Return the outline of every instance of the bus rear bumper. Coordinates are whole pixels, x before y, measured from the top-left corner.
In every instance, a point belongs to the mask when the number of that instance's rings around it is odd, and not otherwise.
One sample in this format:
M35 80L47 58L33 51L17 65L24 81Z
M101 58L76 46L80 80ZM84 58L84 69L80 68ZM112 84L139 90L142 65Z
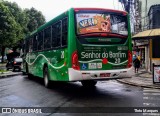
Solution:
M133 67L125 69L109 70L102 70L94 71L96 70L84 71L74 70L73 68L69 68L68 70L69 74L69 81L74 81L89 80L105 80L114 79L123 78L132 77L133 73L134 75Z

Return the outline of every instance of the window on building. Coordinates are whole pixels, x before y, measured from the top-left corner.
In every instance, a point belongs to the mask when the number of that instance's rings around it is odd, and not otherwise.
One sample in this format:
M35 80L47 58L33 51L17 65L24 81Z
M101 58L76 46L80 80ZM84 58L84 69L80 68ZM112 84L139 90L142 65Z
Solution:
M152 39L152 58L160 58L160 52L159 54L160 46L160 38L154 38L156 39Z

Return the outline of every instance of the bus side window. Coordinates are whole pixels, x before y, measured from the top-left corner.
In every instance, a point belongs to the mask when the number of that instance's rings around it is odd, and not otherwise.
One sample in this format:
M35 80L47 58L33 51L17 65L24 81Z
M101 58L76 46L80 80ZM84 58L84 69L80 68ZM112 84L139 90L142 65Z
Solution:
M26 50L26 53L30 52L29 51L29 38L26 39L26 45L25 43L26 47L25 45Z
M41 32L39 32L38 35L38 50L43 50L43 31Z
M57 23L52 25L52 46L53 48L58 47L60 47L61 33L61 21L60 21Z
M44 49L50 49L51 47L51 27L48 27L48 28L44 30Z
M32 36L29 40L29 52L32 52L33 50L33 40Z
M68 18L64 18L62 21L62 46L66 46L67 45L67 41L68 31Z
M33 51L37 51L37 35L34 35L33 42Z

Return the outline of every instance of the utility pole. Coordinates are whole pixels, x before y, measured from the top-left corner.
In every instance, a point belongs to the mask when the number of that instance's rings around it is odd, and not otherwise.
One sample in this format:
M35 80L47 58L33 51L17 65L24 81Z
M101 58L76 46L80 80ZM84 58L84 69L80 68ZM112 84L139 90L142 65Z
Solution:
M147 24L147 0L145 0L145 13L144 26L145 30L147 27L146 28Z
M127 0L129 1L125 0L124 1L124 5L125 9L129 14L130 12L130 11L132 0Z
M128 7L127 11L130 15L130 13L131 1L132 0L128 0Z

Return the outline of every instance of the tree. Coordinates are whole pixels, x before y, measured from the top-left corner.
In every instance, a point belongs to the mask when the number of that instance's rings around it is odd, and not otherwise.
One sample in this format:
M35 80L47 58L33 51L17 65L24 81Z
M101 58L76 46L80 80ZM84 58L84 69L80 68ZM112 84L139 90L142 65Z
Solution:
M0 2L0 45L2 58L2 62L3 62L4 50L6 46L9 46L17 42L17 38L16 36L19 32L19 27L16 22L13 16L10 12L8 8L9 7L7 7L2 3L4 2Z
M13 47L17 46L20 47L20 43L22 43L22 41L25 37L27 35L36 29L40 26L45 23L45 19L41 12L33 8L29 9L22 10L15 2L11 3L12 2L5 1L1 0L3 1L0 1L0 37L0 49L2 57L2 61L3 63L3 59L5 47Z
M19 33L17 35L18 40L22 40L28 32L27 25L29 20L26 14L17 4L18 3L13 2L13 3L6 1L3 2L5 6L7 6L11 13L14 17L15 21L16 21L18 26L19 26Z
M29 19L29 21L27 27L30 33L31 32L33 31L45 23L45 18L41 12L36 10L36 9L32 7L31 9L25 9L25 11L27 15L27 16Z

